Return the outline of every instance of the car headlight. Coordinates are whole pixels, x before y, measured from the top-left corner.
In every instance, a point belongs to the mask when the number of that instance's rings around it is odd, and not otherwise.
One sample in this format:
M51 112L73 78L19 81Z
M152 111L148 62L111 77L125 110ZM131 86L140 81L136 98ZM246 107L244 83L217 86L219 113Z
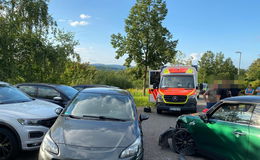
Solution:
M41 125L39 124L40 120L36 119L17 119L18 122L22 125L30 125L28 126Z
M162 95L158 94L156 99L158 99L155 101L159 102L163 102L163 98Z
M136 156L140 155L142 148L142 146L141 137L138 137L132 145L131 145L127 148L121 153L120 158L126 158L134 156Z
M45 136L42 142L42 149L46 151L57 155L59 153L59 149L57 145L53 140L50 135L50 131L48 131Z

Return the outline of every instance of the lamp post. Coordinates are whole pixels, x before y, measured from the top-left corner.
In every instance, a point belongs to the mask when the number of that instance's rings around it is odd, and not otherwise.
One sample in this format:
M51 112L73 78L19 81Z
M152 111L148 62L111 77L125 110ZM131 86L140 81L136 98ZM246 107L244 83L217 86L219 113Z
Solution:
M241 60L241 56L242 52L240 51L235 52L239 54L240 54L239 61L238 76L239 74L240 76L240 68Z

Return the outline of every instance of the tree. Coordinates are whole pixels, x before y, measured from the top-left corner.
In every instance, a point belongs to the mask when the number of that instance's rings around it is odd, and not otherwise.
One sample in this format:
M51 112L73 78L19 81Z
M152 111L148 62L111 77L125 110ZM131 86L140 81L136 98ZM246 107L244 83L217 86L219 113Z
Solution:
M73 51L78 42L74 40L73 34L60 31L55 22L48 12L48 4L49 0L0 0L0 76L2 80L13 83L22 82L38 82L59 83L61 74L66 70L66 62L73 60L80 61L79 55Z
M171 63L173 65L188 65L188 66L192 65L192 61L194 59L190 56L191 57L186 57L186 55L182 52L181 51L177 51L177 52Z
M147 80L147 74L148 68L157 69L167 63L172 61L176 53L175 49L177 44L177 40L172 40L173 36L168 30L167 28L163 27L162 23L165 18L167 14L166 2L162 0L137 0L135 4L131 9L128 17L125 21L125 29L126 35L119 34L113 34L111 37L111 42L112 46L116 49L116 60L125 55L129 56L125 59L125 63L124 65L129 67L134 60L138 68L142 68L143 72L143 94L145 95L146 84Z
M207 52L203 54L201 58L198 62L199 68L199 82L210 82L214 80L214 79L223 80L234 80L236 76L237 72L237 68L234 66L233 61L229 58L225 59L224 54L220 52L215 54L213 52L209 51L207 51Z
M260 58L259 58L255 60L250 66L247 72L246 71L246 76L248 81L253 81L260 80Z
M201 58L198 62L199 70L198 74L199 82L207 82L207 78L208 76L213 74L214 64L214 53L210 51L207 51L207 52L203 54Z

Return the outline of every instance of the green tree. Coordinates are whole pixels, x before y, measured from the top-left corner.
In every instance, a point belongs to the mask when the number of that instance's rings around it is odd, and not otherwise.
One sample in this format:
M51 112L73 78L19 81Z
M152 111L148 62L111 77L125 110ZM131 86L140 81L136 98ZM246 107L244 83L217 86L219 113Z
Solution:
M199 81L200 83L204 82L208 82L208 83L216 79L221 80L234 80L237 76L237 69L234 65L232 60L229 58L225 59L224 54L222 53L218 53L214 54L213 52L209 51L207 51L207 52L203 54L201 58L198 62L199 68Z
M0 79L6 81L13 83L22 82L40 82L59 83L61 74L66 70L66 62L73 60L79 62L80 60L79 55L73 51L78 42L74 40L73 34L60 31L55 22L48 12L48 4L49 0L0 0Z
M179 51L177 51L177 52L171 63L173 65L188 65L188 66L192 65L193 58L190 56L191 57L186 57L186 56L183 52Z
M199 70L198 74L198 78L200 83L204 82L208 82L207 81L208 76L213 74L214 64L214 53L210 51L207 51L207 52L203 54L201 58L198 62Z
M162 24L167 14L166 2L162 0L137 0L135 4L131 9L128 17L125 21L125 29L126 35L118 34L113 34L111 37L111 42L112 46L116 49L116 58L118 59L123 56L127 55L124 65L129 67L134 60L138 68L142 68L143 72L143 93L145 96L145 92L147 80L147 74L148 68L157 69L167 63L172 61L176 53L175 49L177 44L177 40L172 40L173 36Z
M260 80L260 58L259 58L255 60L250 66L247 72L246 71L246 76L248 81L253 81Z
M61 74L61 78L62 82L60 83L71 85L86 84L90 84L94 83L95 77L97 73L97 71L95 67L94 66L90 66L89 63L82 63L70 61L69 61L65 64L66 66L65 73Z

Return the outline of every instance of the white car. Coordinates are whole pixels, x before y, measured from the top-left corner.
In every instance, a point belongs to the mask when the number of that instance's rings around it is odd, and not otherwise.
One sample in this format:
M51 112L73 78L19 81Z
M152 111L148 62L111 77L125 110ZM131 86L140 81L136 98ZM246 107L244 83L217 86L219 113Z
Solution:
M45 134L49 129L55 121L58 115L55 113L61 109L61 107L55 104L48 102L40 100L34 99L30 97L16 88L4 82L0 82L0 159L3 160L11 159L21 150L34 150L39 148Z

